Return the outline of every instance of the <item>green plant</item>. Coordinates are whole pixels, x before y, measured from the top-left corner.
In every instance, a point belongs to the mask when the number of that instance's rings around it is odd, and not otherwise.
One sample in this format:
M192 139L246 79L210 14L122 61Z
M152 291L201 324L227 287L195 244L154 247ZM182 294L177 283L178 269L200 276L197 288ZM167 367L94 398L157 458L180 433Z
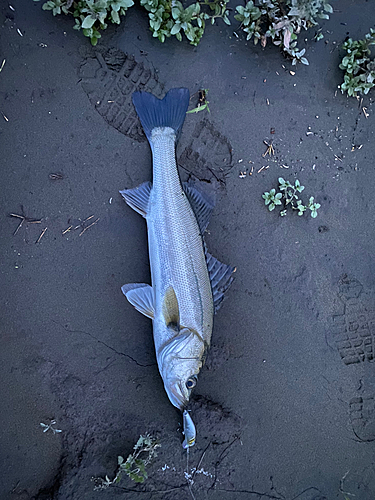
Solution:
M226 24L230 24L226 7L229 0L206 0L194 3L185 8L179 0L140 0L141 5L145 7L149 14L149 24L154 37L157 37L162 43L167 38L173 35L181 42L183 32L192 45L197 46L203 35L205 27L205 21L210 20L213 25L216 18L222 18Z
M242 23L240 27L247 35L247 39L254 37L254 43L261 41L262 46L266 45L268 37L276 45L280 46L285 53L292 58L292 64L299 62L309 64L304 54L306 49L298 50L297 45L297 36L301 30L317 25L317 18L328 19L333 7L324 0L266 0L249 0L245 6L236 6L237 13L234 17ZM216 19L222 18L225 23L230 25L229 14L227 7L229 0L205 0L197 1L186 6L178 0L140 0L140 4L145 8L148 13L150 30L163 43L167 37L175 36L180 42L184 34L193 46L197 46L204 34L206 22L214 24ZM54 16L61 14L73 15L75 19L74 29L81 30L85 36L90 38L92 44L96 45L101 36L100 31L107 28L109 22L120 24L121 18L134 3L134 0L48 0L42 6L43 10L51 10ZM318 40L324 36L320 32L314 39Z
M321 205L314 202L314 197L310 197L308 204L304 206L297 193L301 193L305 188L300 183L298 178L293 185L281 177L278 179L279 183L279 191L277 194L275 187L268 192L266 192L261 196L265 201L265 205L268 206L269 210L273 211L277 205L283 205L283 210L279 211L281 216L285 216L288 208L291 208L298 211L298 215L302 216L307 209L311 210L311 215L314 219L317 215L317 211Z
M209 113L211 111L210 110L208 106L209 102L207 99L207 94L209 89L202 89L198 91L199 97L198 106L191 110L187 111L187 114L196 113L197 113L206 109Z
M210 20L213 25L216 18L222 18L226 24L230 24L226 7L229 0L205 0L191 4L185 8L179 0L140 0L141 5L148 11L150 28L154 37L158 37L161 42L173 35L181 42L183 32L192 45L197 45L203 35L206 21ZM75 19L74 29L82 31L84 35L90 38L92 44L96 45L101 35L100 30L108 28L108 22L120 24L120 16L124 16L127 10L134 5L134 0L49 0L42 5L43 10L51 10L54 16L61 14L72 14Z
M74 16L75 20L75 25L72 29L81 30L85 36L90 38L92 45L96 45L101 35L99 30L107 29L109 22L120 24L120 16L125 15L127 9L134 5L133 0L49 0L42 5L42 10L51 10L54 16L62 13L67 15L70 14Z
M142 483L148 478L146 467L157 454L157 450L160 446L157 440L146 434L145 436L141 435L134 447L134 452L128 456L126 460L121 456L118 456L118 468L115 477L111 481L107 475L105 479L99 478L94 478L96 490L105 489L112 485L120 482L121 478L124 473L133 481L137 483Z
M281 205L281 203L282 193L277 193L276 195L276 188L275 190L274 188L269 191L271 192L266 192L261 196L264 198L266 206L268 205L268 207L270 211L274 210L276 205Z
M293 66L298 62L308 65L309 63L305 56L305 49L299 50L297 46L297 38L302 29L306 30L318 24L317 19L329 19L329 13L333 12L332 6L324 0L249 0L245 6L236 6L237 14L233 17L241 23L240 27L247 35L247 40L254 38L255 45L260 41L262 46L265 47L269 37L275 45L279 46L287 56L291 57ZM320 33L316 40L320 39L324 36Z
M375 59L370 60L371 53L370 46L375 44L375 30L370 27L370 33L366 34L364 39L360 40L354 40L350 38L343 43L343 48L347 51L341 62L339 68L345 71L344 78L344 82L340 85L342 93L346 91L349 96L357 96L358 92L362 94L367 94L371 88L375 86Z

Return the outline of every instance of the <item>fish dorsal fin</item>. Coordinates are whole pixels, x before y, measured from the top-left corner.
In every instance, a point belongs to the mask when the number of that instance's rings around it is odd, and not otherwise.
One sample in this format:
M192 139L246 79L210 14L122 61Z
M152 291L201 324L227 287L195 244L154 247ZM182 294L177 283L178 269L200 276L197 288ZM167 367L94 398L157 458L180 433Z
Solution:
M179 326L179 307L177 298L173 287L169 286L166 291L164 297L162 309L163 315L167 326Z
M214 207L214 202L210 200L206 193L199 191L192 182L184 182L183 187L184 191L187 196L195 215L201 232L203 234L207 227L209 223Z
M123 285L121 289L124 294L129 302L134 306L136 310L151 319L154 319L155 308L154 305L154 295L152 287L150 285L142 283L135 284L129 284Z
M219 261L206 251L206 259L208 271L211 283L213 297L215 314L218 311L224 298L225 293L231 284L234 279L232 275L236 269L231 266L224 264Z
M119 191L125 200L128 205L144 217L147 217L148 209L149 199L152 187L152 183L149 181L143 183L137 187L132 189L127 189Z

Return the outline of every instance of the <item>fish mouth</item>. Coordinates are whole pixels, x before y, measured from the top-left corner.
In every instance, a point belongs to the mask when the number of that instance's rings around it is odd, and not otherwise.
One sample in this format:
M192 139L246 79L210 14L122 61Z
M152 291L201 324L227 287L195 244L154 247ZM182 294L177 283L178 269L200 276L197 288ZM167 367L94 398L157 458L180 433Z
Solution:
M184 407L188 404L189 400L188 396L184 394L184 393L179 382L175 382L170 385L169 386L165 385L165 389L167 393L169 399L172 404L183 412Z

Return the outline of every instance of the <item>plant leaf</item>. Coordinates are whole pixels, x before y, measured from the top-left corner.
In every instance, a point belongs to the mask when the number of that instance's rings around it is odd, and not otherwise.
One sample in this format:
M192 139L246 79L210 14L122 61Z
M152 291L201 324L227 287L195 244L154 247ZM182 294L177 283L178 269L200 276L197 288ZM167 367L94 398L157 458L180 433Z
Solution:
M82 23L82 27L83 29L87 29L91 28L94 24L96 20L92 15L88 15L83 21Z

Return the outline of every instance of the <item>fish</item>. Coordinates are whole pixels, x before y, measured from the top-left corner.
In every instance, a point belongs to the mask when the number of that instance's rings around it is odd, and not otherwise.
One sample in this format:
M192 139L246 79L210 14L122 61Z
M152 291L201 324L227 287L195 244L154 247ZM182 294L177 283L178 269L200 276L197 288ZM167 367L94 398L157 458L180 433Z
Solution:
M171 403L183 413L187 408L193 388L195 387L211 341L214 313L219 309L225 293L233 280L234 267L218 262L207 250L203 235L208 225L215 202L192 182L181 183L176 160L176 143L181 131L190 99L189 90L185 88L172 88L162 100L147 92L134 92L132 96L133 103L152 151L153 177L152 183L147 181L135 188L126 189L119 191L127 204L145 218L147 225L149 255L152 285L141 283L133 283L122 286L122 291L130 303L153 322L153 336L158 367L168 397ZM195 441L195 429L191 416L184 413L184 430L189 435L185 444L190 447Z

